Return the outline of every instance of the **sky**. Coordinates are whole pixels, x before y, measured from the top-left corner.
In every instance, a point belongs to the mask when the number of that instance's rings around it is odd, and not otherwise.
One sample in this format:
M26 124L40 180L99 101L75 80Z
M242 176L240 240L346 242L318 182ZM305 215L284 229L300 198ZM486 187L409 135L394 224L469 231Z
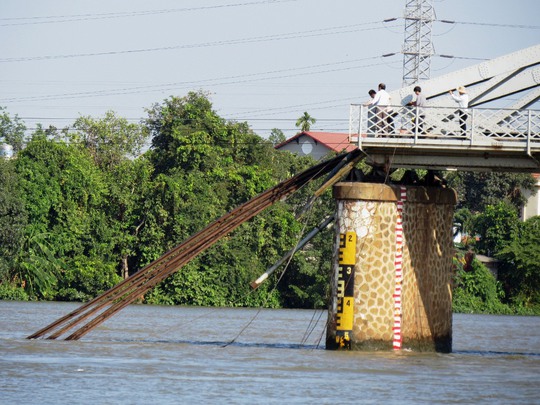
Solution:
M139 122L148 115L145 110L173 95L183 97L190 91L207 91L215 109L222 118L248 123L257 134L267 138L273 128L281 129L288 138L298 132L294 122L306 111L318 121L310 128L315 131L348 132L349 104L367 101L367 91L384 81L390 91L401 87L403 72L404 13L406 0L155 0L151 2L139 0L0 0L0 104L12 116L17 115L31 131L39 123L64 128L81 116L100 118L110 109L131 122ZM540 0L432 0L437 20L452 20L455 24L434 21L432 41L436 55L431 59L431 78L540 43ZM453 55L453 60L437 55Z

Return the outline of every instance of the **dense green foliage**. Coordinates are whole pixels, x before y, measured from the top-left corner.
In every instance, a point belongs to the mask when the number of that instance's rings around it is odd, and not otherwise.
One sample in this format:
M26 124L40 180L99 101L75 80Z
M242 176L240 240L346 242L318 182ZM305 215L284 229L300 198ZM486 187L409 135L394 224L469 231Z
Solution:
M497 257L502 262L499 271L499 276L507 292L506 301L520 308L531 308L540 313L540 215L529 219L520 225L516 237L511 240L498 252Z
M524 201L523 190L532 190L534 183L533 177L527 174L454 172L448 179L451 186L458 190L460 205L455 214L455 222L461 224L461 229L465 236L463 248L471 252L486 255L498 259L498 272L497 279L477 260L464 268L457 266L454 290L454 311L461 312L503 313L540 314L540 242L540 234L539 217L534 217L523 223L519 218L518 213ZM458 257L463 255L458 250Z
M102 292L157 258L212 221L251 198L313 164L313 160L275 151L271 143L253 133L245 123L230 122L218 117L204 93L190 93L185 98L171 97L149 109L145 123L131 124L109 111L102 120L83 116L74 123L75 132L36 131L13 160L0 162L0 233L2 256L0 263L1 297L15 299L86 300ZM277 283L280 272L254 292L249 284L296 244L304 229L313 225L318 218L295 220L295 210L304 204L313 186L303 190L288 203L280 202L243 225L167 279L145 297L146 302L162 304L319 307L324 303L330 261L325 244L315 241L290 262L284 277ZM150 140L151 148L141 155L142 146ZM10 128L9 116L5 115L6 128Z
M488 206L495 205L503 201L513 206L518 211L526 200L523 194L523 190L532 190L535 182L532 176L526 173L477 172L469 172L459 171L457 172L448 172L446 176L449 186L455 189L458 194L459 208L465 208L474 213L482 212Z
M479 253L491 256L498 252L516 237L519 224L519 219L516 210L511 206L504 202L497 203L499 204L486 206L484 211L475 217L474 225L474 229L481 237L476 245L476 249Z
M477 313L489 313L506 314L511 313L511 309L502 303L501 299L504 295L501 285L495 278L491 272L474 257L468 264L462 254L458 254L455 260L456 271L454 281L453 308L454 312Z
M14 145L16 159L0 160L0 299L86 300L106 290L154 260L214 220L260 193L315 163L310 159L275 150L273 146L285 139L283 133L275 128L269 141L259 137L244 123L223 120L213 109L207 96L199 92L182 97L170 97L148 109L145 121L135 125L109 111L102 119L81 116L73 125L74 131L44 130L40 127L26 140L24 123L0 109L0 141ZM164 281L142 299L147 303L166 304L319 308L326 307L334 236L332 230L323 230L254 292L248 285L297 244L299 240L335 209L329 191L300 220L295 217L319 184L309 184L284 202L279 202L240 227ZM456 258L454 309L461 312L530 313L540 310L540 218L521 223L518 218L518 210L523 200L522 190L531 188L533 183L529 175L454 172L447 175L448 183L458 190L460 203L455 218L469 238L465 242L465 250L496 257L500 262L499 282L478 260L466 263L459 254ZM307 131L315 120L305 112L296 125Z
M24 142L24 134L26 127L21 121L18 116L12 117L6 112L4 108L0 107L0 143L4 143L8 144L12 146L15 153L19 151L23 148Z

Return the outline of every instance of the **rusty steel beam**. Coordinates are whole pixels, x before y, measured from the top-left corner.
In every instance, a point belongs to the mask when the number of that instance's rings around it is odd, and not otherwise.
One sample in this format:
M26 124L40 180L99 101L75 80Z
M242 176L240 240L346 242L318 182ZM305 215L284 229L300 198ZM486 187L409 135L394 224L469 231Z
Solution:
M314 166L262 193L223 216L192 236L182 243L114 287L68 314L27 337L31 339L45 337L49 335L46 339L55 339L92 317L95 317L70 334L65 340L77 340L154 287L166 278L177 271L184 265L200 253L245 222L276 202L283 199L309 182L318 178L334 169L344 160L357 159L361 153L358 149L347 154L343 154Z
M156 275L154 279L145 284L140 285L125 296L118 302L73 333L66 338L66 340L74 340L78 339L90 331L138 298L138 297L154 287L204 250L237 227L283 197L282 192L270 193L270 197L274 194L278 198L263 198L251 200L261 200L261 202L254 205L246 203L236 211L245 211L243 215L233 215L235 211L223 217L223 226L218 227L216 231L211 230L212 226L207 227L200 233L205 235L201 242L188 249L179 259L175 259ZM292 186L281 187L287 195L294 191L305 183L301 177L298 179L294 178L289 182ZM303 176L309 181L315 178L309 172L310 176ZM317 177L325 173L320 173Z

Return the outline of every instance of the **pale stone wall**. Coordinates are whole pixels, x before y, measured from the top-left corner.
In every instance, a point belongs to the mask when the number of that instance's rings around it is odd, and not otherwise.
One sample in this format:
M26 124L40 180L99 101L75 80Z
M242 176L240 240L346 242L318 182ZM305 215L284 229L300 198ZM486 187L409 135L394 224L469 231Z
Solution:
M524 196L527 200L525 205L523 206L521 216L523 221L525 221L533 216L540 215L540 174L535 173L531 175L536 179L535 188L536 193L533 196L533 192L526 190L523 192Z
M391 349L398 329L403 349L450 351L452 334L451 284L453 248L452 237L452 219L456 196L454 190L438 188L407 187L402 211L398 212L397 203L400 199L400 187L357 182L351 183L338 183L333 190L337 203L336 228L336 246L339 246L339 233L356 232L356 263L354 269L354 318L350 346L357 349ZM329 322L327 340L327 348L337 348L336 331L337 300L336 296L337 252L334 261L333 301L329 311ZM396 280L396 248L402 251L402 278ZM403 225L403 243L396 245L396 226L399 214ZM396 287L401 291L396 305ZM400 320L400 329L396 327L396 315Z

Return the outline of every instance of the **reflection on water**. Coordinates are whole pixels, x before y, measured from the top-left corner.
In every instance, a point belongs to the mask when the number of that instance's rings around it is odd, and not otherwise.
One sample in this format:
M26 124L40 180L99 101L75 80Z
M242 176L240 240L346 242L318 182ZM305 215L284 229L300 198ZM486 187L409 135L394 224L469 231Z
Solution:
M136 306L130 306L79 341L26 340L25 337L77 307L70 303L25 303L0 301L1 320L0 337L0 402L8 404L104 404L137 404L141 403L174 404L198 401L213 401L217 403L393 403L537 403L540 396L537 380L540 367L540 317L454 315L454 351L450 354L399 352L333 352L323 350L325 311Z

